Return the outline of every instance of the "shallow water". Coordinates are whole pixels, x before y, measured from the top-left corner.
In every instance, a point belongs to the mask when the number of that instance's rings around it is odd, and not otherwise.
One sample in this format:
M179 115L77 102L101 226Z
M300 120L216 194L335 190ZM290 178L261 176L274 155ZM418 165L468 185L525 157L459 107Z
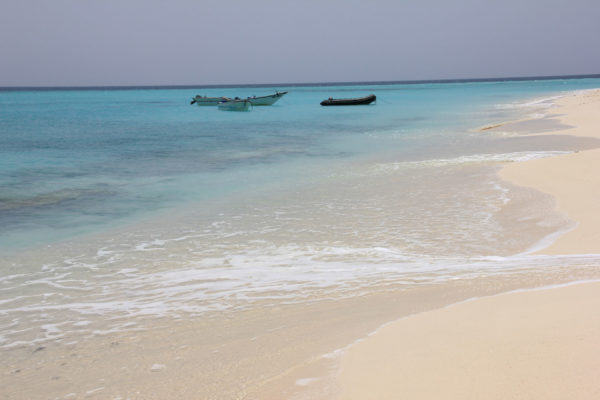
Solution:
M0 346L7 348L73 340L105 332L137 329L153 318L178 318L221 310L245 310L260 302L294 303L321 298L345 298L387 283L421 285L465 277L505 274L524 267L541 269L563 262L555 258L526 255L572 225L566 218L553 212L553 199L532 191L507 185L495 175L502 163L541 157L597 146L594 141L564 137L551 140L475 129L487 125L530 116L542 117L553 99L567 91L600 86L599 79L397 85L280 87L291 92L272 107L257 107L248 113L226 113L211 107L189 106L189 99L196 94L238 96L262 95L274 90L267 88L42 91L0 92L0 322ZM378 95L377 105L339 108L318 106L323 98L360 96L368 92ZM570 257L564 264L589 266L597 263L594 257Z

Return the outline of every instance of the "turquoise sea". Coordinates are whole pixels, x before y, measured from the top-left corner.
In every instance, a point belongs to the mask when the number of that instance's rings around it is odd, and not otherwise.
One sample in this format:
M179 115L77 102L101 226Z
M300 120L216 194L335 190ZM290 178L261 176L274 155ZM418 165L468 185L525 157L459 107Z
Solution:
M300 85L269 87L38 89L0 90L0 347L9 347L62 340L103 330L127 329L155 316L184 316L246 307L257 300L298 301L325 291L344 297L383 280L437 282L466 274L493 274L524 267L543 268L548 259L527 254L572 225L565 217L552 212L552 200L506 184L495 175L502 163L554 155L598 144L566 137L551 141L500 130L482 131L477 128L510 120L545 117L553 99L575 90L600 87L600 78L565 79L402 84ZM188 104L194 95L243 97L270 94L277 90L290 92L274 105L237 113ZM375 105L352 107L320 107L319 102L325 98L355 97L373 93L378 97ZM570 265L597 262L583 256L569 258Z

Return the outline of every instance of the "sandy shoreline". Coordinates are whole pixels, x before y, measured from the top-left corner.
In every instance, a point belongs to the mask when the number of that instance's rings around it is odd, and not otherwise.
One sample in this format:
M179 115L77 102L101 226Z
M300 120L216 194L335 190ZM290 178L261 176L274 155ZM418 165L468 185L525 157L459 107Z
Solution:
M376 333L350 348L344 358L339 380L342 388L341 399L508 399L597 399L600 394L600 383L597 379L600 367L600 317L597 311L600 306L600 283L587 283L546 290L517 292L484 298L412 316L384 327Z
M382 399L412 398L425 399L501 399L512 398L535 399L597 399L600 395L600 384L597 379L600 367L600 283L587 283L558 288L512 293L484 298L412 316L390 324L349 348L344 356L337 380L344 400L373 398ZM554 196L557 209L576 222L575 228L559 236L549 247L539 250L537 254L600 254L600 148L549 158L509 164L499 173L502 178L517 185L529 187ZM557 100L549 116L561 127L545 134L600 138L600 90L575 92ZM484 128L488 131L505 127L505 123Z
M357 339L365 337L382 325L402 317L430 311L472 298L502 293L524 287L536 287L582 279L600 279L600 272L582 266L565 270L558 268L538 273L531 271L491 277L474 277L438 284L408 287L401 284L372 289L374 293L335 300L318 299L313 303L258 307L236 314L221 314L203 318L154 321L151 327L134 331L103 334L89 340L72 343L58 343L4 350L0 370L0 393L6 399L183 399L332 399L339 390L333 379L340 361L341 350Z
M394 282L342 299L316 298L303 304L260 304L238 313L216 313L210 317L156 321L141 330L101 334L87 341L47 344L4 351L0 371L0 394L10 399L75 398L156 399L333 399L339 393L343 399L398 398L453 398L448 394L453 389L462 400L467 389L474 398L495 398L486 389L510 397L510 387L519 387L523 398L553 398L547 393L558 383L570 393L557 398L598 398L598 387L588 383L589 374L583 368L600 374L597 354L586 349L598 347L598 318L593 314L598 303L600 284L586 284L549 290L499 295L512 290L600 278L600 270L584 264L550 267L540 271L533 267L496 276L477 275L429 285ZM538 175L532 174L530 186L524 178L538 162L510 163L501 174L514 170L516 178L512 182L542 190L537 184L547 167L543 164ZM584 169L597 156L596 149L537 161L556 163L557 171L562 171L561 158ZM557 108L560 129L553 129L554 134L572 134L583 125L561 108ZM395 374L412 372L415 393L409 392ZM590 182L595 182L592 167L577 199L587 199ZM573 114L580 111L581 95L595 92L579 92L573 99ZM581 252L572 246L572 253L595 253L592 237ZM409 342L414 362L398 351ZM577 215L566 209L559 197L558 208L577 221ZM436 395L432 390L445 388L441 383L457 383ZM586 206L575 205L576 209L593 209L593 200ZM434 377L445 377L445 382L432 384ZM494 296L464 303L459 302L483 296ZM572 99L568 96L558 102L560 107ZM538 371L536 360L542 362L546 369ZM474 379L488 386L471 386ZM409 329L413 334L407 343L404 338ZM579 232L588 225L581 222L575 232ZM527 346L527 357L521 357L523 346ZM383 338L388 329L392 332L389 340ZM365 338L354 345L348 346L354 339ZM487 374L493 368L501 374ZM502 123L491 130L507 127ZM593 234L596 224L588 226ZM571 343L579 345L572 352ZM549 189L548 194L561 197ZM577 245L585 242L575 239Z
M561 156L511 164L504 167L500 173L502 178L521 186L527 186L556 197L557 209L577 223L577 227L561 236L549 247L537 252L543 254L600 254L600 178L600 149L577 152ZM546 133L552 135L570 135L584 137L600 138L600 90L578 92L557 100L556 107L552 109L553 117L569 128Z

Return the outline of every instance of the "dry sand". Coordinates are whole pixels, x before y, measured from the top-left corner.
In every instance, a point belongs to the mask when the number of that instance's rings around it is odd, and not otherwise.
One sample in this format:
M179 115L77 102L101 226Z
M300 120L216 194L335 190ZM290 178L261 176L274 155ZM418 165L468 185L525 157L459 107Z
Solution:
M535 160L507 165L500 173L501 177L518 185L530 187L551 195L556 198L558 210L577 222L577 227L561 236L550 246L537 252L544 254L600 254L600 149L594 149L556 157ZM578 92L560 99L553 111L558 115L552 116L570 128L547 133L554 135L569 135L600 138L600 90Z
M554 272L456 281L445 286L407 290L387 286L374 296L252 310L239 315L223 315L218 318L173 322L163 321L151 330L103 336L91 341L4 352L0 369L0 397L11 399L72 398L191 399L267 399L294 398L302 388L298 384L323 375L309 360L363 335L393 318L423 312L387 326L349 349L344 358L339 380L343 399L428 398L492 399L497 398L578 398L600 398L600 329L599 324L600 284L587 284L550 290L496 296L433 311L427 311L471 297L503 292L517 287L536 286L599 275L598 271L559 270ZM593 171L598 165L598 151L592 150L562 157L509 165L502 175L518 184L532 186L559 197L558 208L581 223L574 232L584 236L597 234L593 220L594 196L590 190L599 190ZM560 133L600 136L594 129L593 113L598 114L599 91L580 94L560 100L561 122L577 127ZM574 239L572 252L600 253L592 239ZM556 191L566 187L564 182L574 183L581 194L575 197L573 205ZM557 169L548 179L548 189L538 186L550 165ZM524 180L540 164L543 172L533 176L531 184ZM583 219L576 212L587 211ZM333 398L319 395L308 398ZM570 167L562 167L563 158Z
M349 348L343 358L338 380L342 399L541 399L600 399L600 283L586 283L559 288L513 293L480 299L412 316L390 324ZM501 177L517 185L530 187L556 197L556 208L578 224L574 229L562 235L550 246L537 252L543 254L600 254L600 149L582 151L562 156L510 164L501 170ZM562 128L546 133L600 138L600 90L578 92L559 99L551 112Z
M409 317L384 327L373 335L351 347L344 356L340 378L342 400L389 399L503 399L596 399L600 398L600 296L600 283L589 283L548 290L513 293L480 299Z

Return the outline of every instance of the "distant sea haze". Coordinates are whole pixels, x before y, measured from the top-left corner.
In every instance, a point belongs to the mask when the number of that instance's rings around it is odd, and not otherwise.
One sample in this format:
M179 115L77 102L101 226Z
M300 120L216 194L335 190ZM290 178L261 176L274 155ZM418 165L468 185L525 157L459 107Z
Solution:
M291 82L285 83L249 83L227 84L215 84L161 85L142 85L128 86L116 85L108 86L104 85L100 86L96 85L82 86L0 86L0 91L23 90L116 90L146 89L148 90L167 89L200 89L223 88L265 88L288 87L319 86L354 86L377 85L403 85L437 83L464 83L522 81L541 80L589 79L600 78L600 74L583 74L581 75L525 76L503 77L444 79L418 80L371 81L343 82L319 82L295 83Z
M594 143L564 136L549 142L539 137L481 128L516 119L545 117L553 100L572 91L600 87L600 75L583 77L552 77L351 84L335 83L316 84L118 88L4 88L0 93L0 255L0 327L0 348L79 339L98 329L120 331L143 325L147 318L191 315L245 309L256 301L302 302L311 296L345 297L393 278L408 285L446 281L458 277L502 274L522 268L544 268L557 262L528 253L572 225L564 216L552 213L552 199L502 182L496 172L503 163L563 154ZM237 113L189 104L194 95L241 97L267 95L277 90L290 92L274 105ZM352 107L320 107L323 98L355 97L376 94L377 104ZM590 265L596 262L583 256L569 258L570 265ZM514 231L524 232L515 240Z

